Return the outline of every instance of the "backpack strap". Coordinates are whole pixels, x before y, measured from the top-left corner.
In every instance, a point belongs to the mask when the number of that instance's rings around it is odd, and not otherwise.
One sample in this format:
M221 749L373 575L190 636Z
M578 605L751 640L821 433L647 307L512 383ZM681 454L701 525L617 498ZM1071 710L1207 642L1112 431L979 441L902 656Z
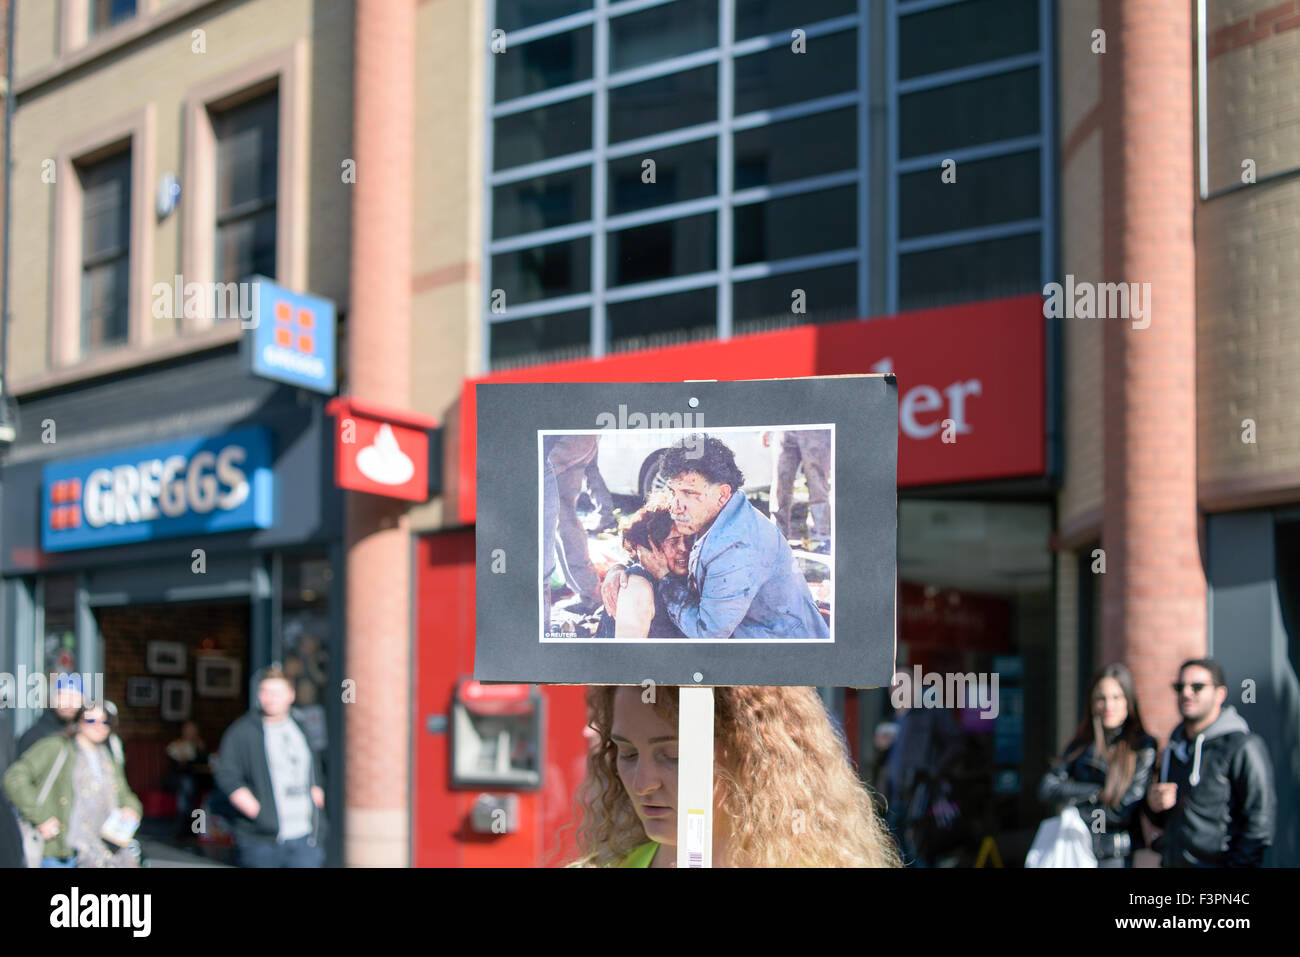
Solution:
M58 755L53 766L46 779L37 797L37 804L38 806L44 803L61 769L67 758L67 747L61 747Z

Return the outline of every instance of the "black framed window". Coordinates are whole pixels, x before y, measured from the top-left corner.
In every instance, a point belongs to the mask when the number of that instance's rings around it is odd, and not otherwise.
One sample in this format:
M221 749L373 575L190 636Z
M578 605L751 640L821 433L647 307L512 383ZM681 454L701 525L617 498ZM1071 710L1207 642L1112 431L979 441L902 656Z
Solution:
M592 28L587 28L540 38L518 46L508 46L504 52L493 54L493 63L496 69L494 91L498 102L563 86L592 78Z
M766 260L776 260L853 248L857 242L857 186L847 186L833 189L795 195L736 207L734 227L735 261L737 265Z
M499 170L549 159L571 153L589 150L592 144L592 104L590 96L583 96L523 112L498 117L494 123L494 169Z
M607 209L610 216L627 213L641 209L705 197L713 194L717 187L717 140L712 138L675 146L647 150L645 155L637 154L609 161L608 187L609 193ZM646 160L653 160L653 168L646 165ZM647 181L652 168L654 181Z
M670 3L612 18L609 25L610 37L610 71L616 72L688 54L716 46L718 41L718 0L678 0Z
M807 38L805 52L796 54L788 43L735 59L735 114L741 115L760 110L766 110L857 89L857 30L849 30Z
M588 310L582 309L498 322L493 325L490 343L490 364L493 371L544 361L552 362L584 358L590 355L590 316Z
M581 167L497 186L493 192L493 235L499 238L557 227L588 220L591 214L591 172L589 167Z
M593 0L496 0L496 21L491 27L510 32L591 9Z
M82 195L81 310L81 350L84 355L128 341L129 321L131 176L132 154L128 149L93 164L79 167Z
M607 307L608 349L611 353L638 349L655 348L686 342L710 339L716 335L716 287L710 287L631 301L610 303Z
M137 0L90 0L89 8L88 37L92 38L135 16L137 12Z
M898 31L898 77L902 79L937 73L1037 51L1039 39L1038 0L968 0L910 14L900 19Z
M857 165L857 107L849 107L737 131L734 135L734 188L738 190L759 186L765 186L854 169Z
M609 142L615 143L715 121L717 117L718 76L716 64L614 88L609 91Z
M536 300L587 292L590 288L590 237L582 237L573 240L499 253L492 257L492 271L494 288L504 291L507 307Z
M716 213L709 213L658 222L608 233L608 283L610 287L687 275L715 269L717 260Z
M216 248L215 279L220 282L235 282L253 274L262 274L274 279L276 272L279 98L276 91L227 109L213 112L212 121L217 145Z

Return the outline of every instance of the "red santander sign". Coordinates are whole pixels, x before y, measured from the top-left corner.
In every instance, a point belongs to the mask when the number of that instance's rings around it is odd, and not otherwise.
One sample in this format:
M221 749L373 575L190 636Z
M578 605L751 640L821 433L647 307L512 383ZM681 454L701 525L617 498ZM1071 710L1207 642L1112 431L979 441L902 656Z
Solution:
M326 412L335 417L335 482L342 488L424 503L429 497L430 432L438 426L435 419L405 410L394 410L349 397L339 397L328 402Z
M475 382L658 382L697 379L736 380L890 372L897 376L899 403L898 483L901 488L1043 475L1046 470L1046 346L1042 296L1035 294L910 312L887 317L808 325L738 337L507 371L465 383L460 400L457 514L468 524L475 519Z

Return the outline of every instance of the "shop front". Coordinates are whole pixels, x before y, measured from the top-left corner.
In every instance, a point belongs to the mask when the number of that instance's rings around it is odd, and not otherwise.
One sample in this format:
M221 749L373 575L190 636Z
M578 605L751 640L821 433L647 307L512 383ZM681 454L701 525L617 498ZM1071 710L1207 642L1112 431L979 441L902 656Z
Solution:
M826 690L825 697L839 718L862 775L887 793L893 776L896 807L916 798L923 821L940 789L961 814L932 834L917 835L932 863L1015 863L1043 814L1033 794L1054 748L1053 710L1055 625L1049 543L1053 519L1049 456L1048 360L1041 297L1027 296L870 320L826 323L709 342L513 370L466 383L457 406L446 415L445 521L461 527L421 536L417 548L417 669L447 677L436 689L422 682L416 717L415 861L490 859L495 851L525 862L548 864L572 851L572 791L581 778L586 748L581 689L550 687L543 690L544 720L535 732L541 756L535 779L458 787L449 773L458 758L451 735L458 677L472 673L473 615L456 598L473 594L476 438L474 385L478 382L610 382L750 379L888 372L898 376L899 424L898 669L914 677L918 693L904 709L887 690ZM517 836L474 832L472 809L512 800L525 810ZM588 486L578 509L589 529L601 527L596 490ZM629 476L626 490L611 474L604 481L617 506L644 484L644 476ZM794 483L794 521L807 516L807 486L801 476ZM943 694L926 694L926 676L939 674ZM448 812L464 824L458 831L439 826ZM938 769L924 790L918 769Z
M252 703L250 679L259 668L279 662L295 685L298 715L327 765L327 802L341 806L342 711L337 693L342 665L341 499L331 481L332 451L323 397L249 375L234 348L80 387L28 397L19 407L24 429L3 467L3 533L0 550L5 592L5 664L10 673L76 672L102 683L103 695L118 707L129 783L145 804L144 837L195 847L212 857L224 858L229 841L220 800L209 801L212 768L205 752L216 750L222 733ZM181 766L169 746L183 737L203 743L198 759ZM18 734L39 715L20 706L13 711ZM337 862L338 833L327 850Z

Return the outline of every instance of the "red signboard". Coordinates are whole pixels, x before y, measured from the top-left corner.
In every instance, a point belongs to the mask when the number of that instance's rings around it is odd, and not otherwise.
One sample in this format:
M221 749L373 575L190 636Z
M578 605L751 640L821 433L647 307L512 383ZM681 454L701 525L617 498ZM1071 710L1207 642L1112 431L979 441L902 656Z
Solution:
M899 413L898 485L908 487L1042 475L1046 468L1045 365L1045 324L1040 294L907 313L886 318L826 323L740 337L512 370L465 382L459 410L459 452L455 484L456 514L466 524L475 522L476 413L474 385L478 382L659 382L698 379L734 380L888 372L898 377Z
M438 425L433 419L406 411L397 411L349 398L335 398L327 404L326 411L335 417L335 480L338 487L424 503L429 497L429 431Z

